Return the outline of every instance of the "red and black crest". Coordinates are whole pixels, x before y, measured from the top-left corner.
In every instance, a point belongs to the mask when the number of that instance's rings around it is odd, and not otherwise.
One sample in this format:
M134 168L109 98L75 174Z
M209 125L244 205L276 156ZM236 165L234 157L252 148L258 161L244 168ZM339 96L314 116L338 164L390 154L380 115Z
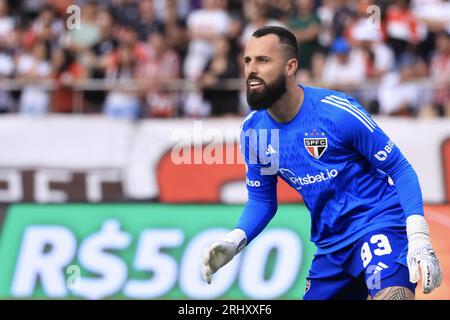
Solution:
M323 137L319 137L321 138L304 138L304 144L306 149L310 155L317 159L319 159L323 154L327 148L328 146L327 138Z

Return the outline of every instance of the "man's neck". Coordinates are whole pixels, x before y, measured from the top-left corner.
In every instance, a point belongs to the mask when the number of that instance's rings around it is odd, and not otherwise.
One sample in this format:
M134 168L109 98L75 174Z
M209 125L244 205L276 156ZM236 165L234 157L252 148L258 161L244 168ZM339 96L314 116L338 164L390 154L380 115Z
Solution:
M291 120L296 116L300 109L302 105L304 98L304 90L295 83L288 87L286 92L272 107L268 109L269 114L278 122L282 123L287 122Z

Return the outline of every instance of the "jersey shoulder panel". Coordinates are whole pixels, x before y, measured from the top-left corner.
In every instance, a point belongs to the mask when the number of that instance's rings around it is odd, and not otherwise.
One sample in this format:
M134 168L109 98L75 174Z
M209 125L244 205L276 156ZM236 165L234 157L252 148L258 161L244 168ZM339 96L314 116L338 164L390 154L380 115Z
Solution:
M310 101L311 101L313 105L317 105L321 103L321 100L328 96L334 95L337 96L342 97L342 98L347 96L344 93L332 90L327 88L315 87L306 87L310 96Z
M353 98L348 96L342 92L326 89L318 91L313 97L315 101L319 114L325 115L338 125L349 126L353 124L358 124L364 127L371 132L375 131L376 124L365 109Z
M308 87L309 98L310 102L314 115L319 118L326 121L330 120L335 123L340 123L341 121L345 121L345 117L346 115L343 110L336 106L342 103L347 97L344 93L325 88L315 87ZM335 100L341 100L338 104Z
M255 110L250 112L249 112L245 118L243 120L241 124L241 130L246 131L244 130L250 129L254 129L258 128L262 125L262 121L264 117L264 113L262 109L259 111Z

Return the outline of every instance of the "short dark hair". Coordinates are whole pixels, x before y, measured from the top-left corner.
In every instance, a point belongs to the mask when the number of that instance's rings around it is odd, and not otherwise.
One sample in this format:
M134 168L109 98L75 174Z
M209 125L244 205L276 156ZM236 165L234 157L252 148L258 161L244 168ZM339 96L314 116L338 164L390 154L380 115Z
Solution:
M295 36L292 32L285 28L277 26L265 26L256 30L252 35L252 37L259 38L270 34L274 34L278 37L279 41L283 48L284 53L287 59L296 59L299 63L299 52L297 40Z

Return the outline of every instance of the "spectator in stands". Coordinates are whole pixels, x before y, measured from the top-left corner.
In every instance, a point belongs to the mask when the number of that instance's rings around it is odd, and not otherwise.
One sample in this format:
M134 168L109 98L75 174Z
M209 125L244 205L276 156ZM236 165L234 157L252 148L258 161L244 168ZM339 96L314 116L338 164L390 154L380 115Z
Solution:
M95 1L89 0L81 8L81 23L79 28L75 28L70 30L68 36L67 45L73 50L81 54L83 53L93 45L99 41L100 37L100 30L96 20L97 15L96 15L98 8Z
M50 5L45 5L42 9L37 17L32 24L29 32L32 33L32 37L48 42L50 44L50 50L61 46L60 38L64 31L65 26L61 18L57 17L54 8Z
M229 31L227 35L228 40L231 42L232 46L238 50L241 50L239 44L241 36L244 26L244 19L242 7L242 3L236 3L240 0L229 0L228 10L230 17L230 26Z
M317 40L318 42L318 49L314 50L311 60L310 68L308 72L298 72L298 82L308 84L312 86L320 86L323 72L323 68L327 57L327 52L331 45L335 33L332 29L333 20L339 7L335 0L324 0L318 8L317 7L316 13L320 21L320 29ZM300 53L302 49L302 45L300 42ZM300 66L302 69L302 61L300 61Z
M243 2L243 7L245 18L248 21L244 28L242 33L240 43L242 49L245 45L245 44L251 37L254 31L263 26L271 25L272 26L278 26L285 27L285 24L280 21L269 16L270 10L270 0L249 0Z
M17 63L16 77L23 81L24 85L19 103L19 109L21 113L32 115L42 115L48 113L49 103L49 92L45 89L41 88L40 85L45 84L45 80L49 80L51 73L51 66L48 60L48 55L47 48L44 42L38 42L32 46L31 53L24 53L19 56Z
M312 58L315 52L318 52L320 48L318 40L321 25L320 19L313 9L313 0L296 0L296 6L297 14L288 21L288 26L295 36L296 36L300 50L299 51L300 67L301 71L310 73L312 68Z
M215 37L219 35L227 35L230 28L230 18L228 14L220 4L220 0L202 0L203 8L192 12L189 14L187 22L188 30L190 39L188 51L184 66L184 74L189 79L198 79L202 72L207 62L211 57L213 53L213 42Z
M146 92L145 98L146 106L143 117L174 117L177 113L178 102L179 93L170 89L170 82L180 77L179 62L179 57L176 51L170 48L167 44L165 29L160 27L149 35L148 41L150 53L148 62L140 68L139 77L143 81L143 85Z
M135 119L139 116L140 110L140 104L139 93L133 85L133 83L136 79L137 69L139 65L137 63L138 61L133 53L133 49L128 44L121 44L117 50L117 54L111 65L107 68L106 78L110 84L116 88L110 91L107 95L104 107L104 112L108 117L127 119Z
M138 2L140 1L134 0L113 0L110 6L111 10L112 10L115 21L120 25L127 26L131 26L135 24L139 19L139 7Z
M96 19L97 21L97 25L100 31L100 36L99 41L94 44L91 49L97 56L106 55L112 52L117 48L118 42L116 36L116 32L117 26L114 21L113 17L110 10L106 8L102 8L97 11L97 15Z
M450 27L449 29L438 33L436 39L436 50L433 54L430 69L430 73L434 86L433 105L438 115L443 116L443 115L450 116Z
M86 110L83 99L75 99L75 93L73 89L73 86L77 80L86 78L86 72L81 64L77 63L74 53L68 49L58 48L52 54L52 61L51 59L53 73L53 77L56 81L57 88L53 92L51 108L53 112L64 113L71 113L75 111L84 111ZM75 103L81 103L81 105L75 105Z
M14 62L12 54L5 49L5 45L0 42L0 84L3 79L7 79L13 76L14 69ZM13 98L8 90L4 90L0 87L0 113L3 113L12 111L14 107L14 102Z
M167 13L168 7L174 12L174 16L181 21L185 21L187 18L190 12L194 9L192 0L154 0L155 13L158 20L161 21L167 22Z
M418 21L421 28L420 30L425 30L426 38L419 43L418 49L421 56L429 62L435 46L435 39L438 33L450 28L450 2L443 0L411 0L411 7L415 17Z
M340 37L343 37L346 29L351 24L352 20L355 15L355 13L349 4L350 0L335 0L334 14L331 25L332 34L331 38L336 39Z
M53 7L54 11L55 14L60 17L67 15L67 8L72 5L74 4L74 0L37 0L37 1L41 1L44 2ZM36 0L29 0L27 1L36 3L36 1ZM37 6L42 6L43 4L41 3ZM109 1L111 0L106 0Z
M203 89L203 96L206 101L210 103L212 116L235 115L239 113L239 98L240 90L223 90L219 88L219 81L226 79L236 79L240 77L240 69L236 57L235 50L232 46L232 44L226 36L219 36L214 41L214 53L212 58L208 61L203 74L200 80L201 85Z
M434 32L438 32L443 31L450 27L450 2L443 0L412 0L412 9L415 17L422 23L424 23L428 31Z
M119 42L115 35L116 27L112 15L108 9L102 9L97 14L97 21L100 31L100 40L90 48L89 52L86 53L85 64L86 70L89 74L90 78L95 79L105 79L107 65L109 60L117 48L119 43ZM84 94L90 108L89 108L91 112L100 112L102 105L103 107L105 96L106 96L105 91L101 90L87 91Z
M367 78L373 80L377 80L388 72L392 71L395 66L395 58L392 49L383 42L382 35L380 30L369 25L364 21L361 20L353 26L350 32L351 39L354 46L363 52L365 59L365 73Z
M68 30L64 22L67 6L74 3L70 0L26 0L20 1L0 0L0 77L18 79L11 91L0 93L0 111L15 109L15 100L22 108L34 96L37 102L29 112L46 113L50 95L29 80L36 78L42 84L52 74L58 79L66 79L61 74L71 74L71 68L61 73L60 69L66 47L76 54L75 65L79 64L89 78L104 80L107 74L114 79L120 74L120 79L128 78L127 82L142 77L148 82L140 95L124 90L111 90L108 102L120 100L114 97L115 93L129 103L143 99L142 116L172 116L182 114L189 116L207 116L212 105L211 114L217 114L209 93L219 97L218 87L205 88L205 96L211 103L205 103L202 92L191 91L199 84L213 83L210 71L216 72L213 62L222 59L213 55L216 36L230 38L232 47L248 39L255 29L264 25L290 25L292 30L299 29L301 68L308 68L298 73L299 82L320 86L329 84L337 89L350 90L375 113L379 97L383 102L381 113L390 114L448 114L448 88L444 79L448 78L443 31L450 26L450 2L443 0L394 0L386 1L364 0L282 0L274 2L266 0L84 0L76 2L81 8L81 29ZM367 31L368 4L382 4L382 33L389 40L385 44L377 29ZM88 106L84 111L102 112L105 105L106 91L93 91L91 87L83 93ZM175 99L167 90L169 81L149 81L153 79L174 79L184 76L190 85ZM139 73L117 71L119 55L127 56L119 46L131 51L133 66ZM34 56L32 48L38 43L44 45L46 52L54 52L55 68L52 72L47 56L43 59ZM421 89L418 99L411 104L402 100L409 88ZM164 29L164 39L147 40L147 35L155 30ZM312 57L308 52L310 29L314 29L312 40L315 48ZM70 94L64 94L67 103L54 107L58 110L72 110L68 103ZM348 44L336 46L328 53L335 39L341 39ZM178 66L164 67L168 61L178 61ZM416 79L425 75L434 81ZM177 100L182 101L183 107L178 111ZM27 78L27 86L21 87L20 82ZM209 75L199 80L204 70ZM394 94L391 102L384 97ZM413 86L422 80L425 85ZM321 27L317 33L318 16ZM293 17L295 5L299 9ZM177 59L170 53L174 49ZM426 62L429 69L425 74ZM430 88L436 84L435 91Z
M430 95L431 91L427 87L422 85L418 80L426 75L427 67L424 61L412 52L407 51L402 56L400 62L398 71L391 72L382 77L378 92L378 98L380 105L380 113L385 115L400 116L414 116L421 112L420 108L424 105L428 104L431 98Z
M216 36L221 35L227 35L230 30L231 21L229 15L225 9L221 0L202 0L203 5L202 9L195 10L190 13L187 20L188 31L190 39L187 55L183 67L185 77L192 81L198 81L207 62L211 57L213 53L213 42ZM190 92L185 96L184 113L189 116L204 116L208 115L210 110L203 100L200 92Z
M139 16L137 20L133 22L134 24L134 28L137 32L139 40L142 41L146 41L151 33L162 26L162 23L156 19L154 8L154 0L140 0L139 3Z
M61 0L28 0L12 1L10 0L9 2L11 9L16 11L20 9L20 20L26 24L28 24L38 16L42 9L42 6L46 4L46 3L51 4L50 2L59 1L64 2Z
M331 54L327 57L323 68L322 79L323 84L336 90L347 92L353 96L358 95L355 91L365 79L365 66L363 53L351 47L349 43L343 38L336 38L332 44L331 49Z
M271 2L271 9L269 15L270 16L286 25L288 24L288 21L291 17L295 11L294 1L290 0L278 0L280 1L275 1Z
M331 45L332 39L334 33L332 27L333 17L335 16L336 8L336 0L323 0L322 3L317 10L317 14L320 20L321 25L321 29L318 38L319 43L322 47L327 48Z
M149 54L147 42L139 41L137 31L131 26L123 26L119 32L118 38L119 44L128 47L132 52L134 59L136 59L136 63L139 65L143 65L148 62ZM113 54L113 57L117 54Z
M177 14L177 6L182 2L174 0L166 0L165 2L163 19L164 23L164 27L166 36L167 46L175 50L178 54L180 58L180 77L182 74L182 66L187 52L189 41L188 35L187 31L186 20Z
M7 0L0 0L0 82L4 79L12 78L15 67L14 64L14 49L15 44L14 42L16 33L14 29L15 25L15 21L9 14L9 8ZM12 111L14 107L14 101L11 93L7 90L0 89L0 113L3 113Z
M8 2L5 0L0 0L0 39L4 38L5 37L14 29L15 23L14 19L13 17L9 15L9 9Z
M386 18L386 27L387 41L394 51L397 65L399 63L402 55L413 45L417 45L420 41L424 39L425 35L419 31L419 25L409 6L410 2L409 0L395 0L393 4L388 7Z
M395 64L395 59L393 51L382 40L381 30L372 25L368 24L366 19L358 19L352 26L349 31L349 35L354 48L360 52L363 56L364 60L365 78L372 81L366 82L364 86L361 86L360 93L360 99L363 104L367 106L368 111L375 114L379 112L379 105L377 97L378 93L378 84L380 79L389 72L393 71Z

